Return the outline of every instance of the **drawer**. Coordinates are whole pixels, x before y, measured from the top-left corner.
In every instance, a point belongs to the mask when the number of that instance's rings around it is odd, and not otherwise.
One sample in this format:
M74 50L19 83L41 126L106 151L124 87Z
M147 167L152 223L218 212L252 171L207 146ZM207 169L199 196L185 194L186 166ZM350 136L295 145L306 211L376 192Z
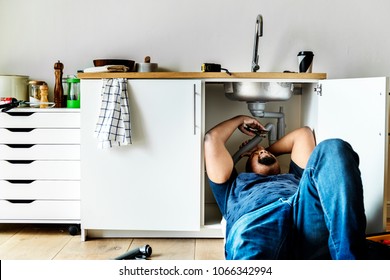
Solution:
M72 113L48 111L44 113L40 112L26 111L22 111L14 110L11 112L0 113L0 127L7 128L80 128L80 113Z
M45 180L0 180L0 199L35 199L48 200L52 199L59 200L80 200L80 181L67 181Z
M80 180L80 161L0 161L0 179L11 180L39 180L37 179L46 180Z
M80 145L67 145L52 145L30 144L0 144L0 160L80 160Z
M45 220L53 219L58 220L66 220L72 219L80 220L80 201L59 201L41 200L27 201L29 200L21 201L16 201L0 200L0 220L13 220L17 219L28 220L40 219Z
M0 128L0 144L80 144L80 129L45 129L40 128L34 129L24 128L16 129L4 128Z

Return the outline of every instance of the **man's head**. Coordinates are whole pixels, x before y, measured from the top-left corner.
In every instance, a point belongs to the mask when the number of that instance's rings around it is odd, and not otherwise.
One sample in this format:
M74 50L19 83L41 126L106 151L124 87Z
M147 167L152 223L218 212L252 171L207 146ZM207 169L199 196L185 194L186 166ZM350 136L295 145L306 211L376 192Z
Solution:
M246 166L246 171L248 172L252 172L263 175L273 175L280 174L280 166L275 156L267 151L264 147L258 146L256 149L252 150L247 161Z

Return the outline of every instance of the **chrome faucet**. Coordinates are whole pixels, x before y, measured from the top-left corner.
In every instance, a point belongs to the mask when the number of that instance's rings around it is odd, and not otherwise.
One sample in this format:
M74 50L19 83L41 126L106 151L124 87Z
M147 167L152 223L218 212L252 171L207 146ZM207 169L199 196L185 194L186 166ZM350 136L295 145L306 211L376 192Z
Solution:
M256 19L255 32L254 40L253 53L251 72L255 72L260 69L258 62L259 57L258 53L259 37L262 37L263 35L263 20L262 15L259 14Z

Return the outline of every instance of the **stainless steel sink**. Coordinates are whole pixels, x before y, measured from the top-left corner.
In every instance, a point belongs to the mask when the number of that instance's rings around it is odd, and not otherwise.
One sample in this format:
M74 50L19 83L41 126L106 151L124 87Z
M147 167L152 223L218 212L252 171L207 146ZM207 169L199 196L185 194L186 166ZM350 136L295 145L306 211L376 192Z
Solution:
M255 82L246 81L242 82L225 82L224 84L225 94L228 99L235 101L258 102L264 103L266 102L277 101L285 101L291 98L293 91L293 84L288 82Z

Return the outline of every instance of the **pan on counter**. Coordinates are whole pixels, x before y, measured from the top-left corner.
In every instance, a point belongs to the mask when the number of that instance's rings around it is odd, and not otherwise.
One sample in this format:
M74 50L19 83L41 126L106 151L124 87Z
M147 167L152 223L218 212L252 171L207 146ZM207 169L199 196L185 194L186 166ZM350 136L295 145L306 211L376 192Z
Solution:
M133 72L134 71L135 61L131 60L121 59L95 59L94 61L93 59L94 66L97 67L109 65L123 65L129 68L129 72Z

